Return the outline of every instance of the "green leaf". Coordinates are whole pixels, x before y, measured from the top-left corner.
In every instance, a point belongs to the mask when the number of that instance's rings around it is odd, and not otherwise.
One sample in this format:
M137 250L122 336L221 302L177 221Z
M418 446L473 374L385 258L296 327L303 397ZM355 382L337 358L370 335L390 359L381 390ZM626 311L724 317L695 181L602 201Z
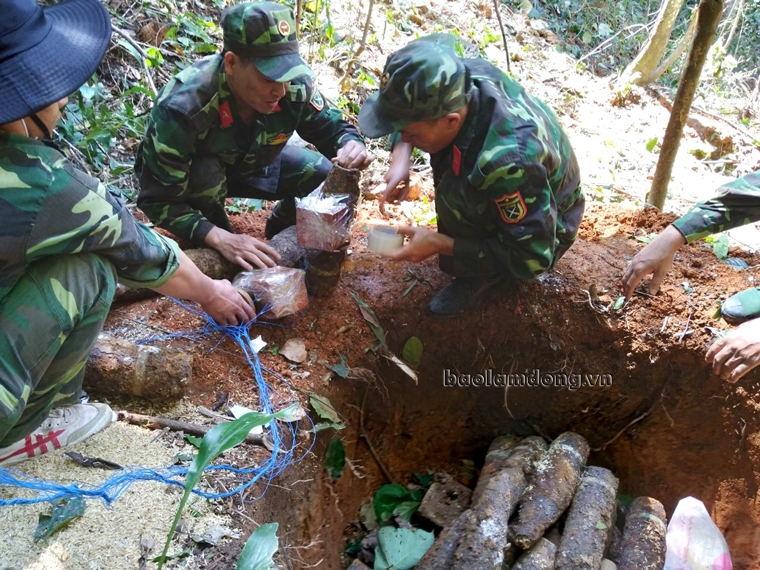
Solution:
M197 448L199 448L201 444L202 440L202 438L194 436L187 434L185 434L185 438L189 443Z
M726 264L737 269L746 269L749 267L748 263L744 260L740 258L727 258L723 260Z
M40 514L37 528L34 533L34 542L49 538L50 536L65 526L75 518L82 516L85 509L85 503L83 497L73 496L67 496L56 500L55 502L51 502L52 508L52 512L50 515Z
M400 517L408 522L410 521L412 516L417 512L421 504L421 501L405 501L401 503L394 509L393 514Z
M376 556L374 570L410 570L417 564L432 545L434 541L433 533L420 530L413 530L389 527L379 529L378 536L378 546L376 550Z
M346 458L344 446L339 438L335 436L328 445L325 458L325 467L330 477L337 480L341 477L343 470L345 466Z
M162 568L166 560L168 549L180 518L192 490L198 482L204 470L218 455L242 442L253 428L267 424L274 419L292 414L294 406L273 414L266 414L254 412L248 413L233 421L214 426L203 438L197 454L188 469L186 480L185 489L170 530L158 565L158 570Z
M386 484L377 491L374 498L374 507L377 520L381 524L387 521L395 514L400 514L397 510L403 505L402 511L406 512L412 507L409 505L405 505L405 503L415 502L418 508L420 503L412 493L403 486L399 484Z
M328 398L312 393L310 396L310 401L311 405L319 417L329 421L334 424L338 424L342 423L342 419L331 403Z
M278 548L278 539L276 535L278 527L278 523L269 523L259 526L250 536L239 558L236 566L236 570L269 570L274 566L273 557Z
M345 424L341 423L325 422L320 422L315 424L313 430L315 433L323 430L332 428L333 429L340 430L345 428Z
M350 372L349 368L348 368L345 356L339 353L338 353L341 360L338 364L335 365L330 369L334 372L339 376L343 378L347 378L349 376Z
M613 310L616 311L622 309L625 304L625 297L623 296L619 296L615 301L613 305Z
M424 474L414 473L412 475L419 485L423 487L429 487L433 481L434 477L433 473Z
M600 521L598 521L595 526L597 530L605 530L607 529L607 525Z
M726 259L728 256L728 235L722 234L718 239L714 239L712 244L713 252L719 259Z
M653 152L658 142L658 138L654 137L653 139L649 140L646 144L646 148L648 152Z
M359 511L360 523L369 531L374 530L378 525L376 515L374 510L373 501L370 500L362 504Z
M412 335L406 342L403 348L402 355L403 360L410 364L414 369L418 369L420 364L423 352L423 342L417 337Z
M381 327L378 317L365 301L352 291L351 295L359 306L361 314L370 327L373 332L383 348L387 348L385 331Z

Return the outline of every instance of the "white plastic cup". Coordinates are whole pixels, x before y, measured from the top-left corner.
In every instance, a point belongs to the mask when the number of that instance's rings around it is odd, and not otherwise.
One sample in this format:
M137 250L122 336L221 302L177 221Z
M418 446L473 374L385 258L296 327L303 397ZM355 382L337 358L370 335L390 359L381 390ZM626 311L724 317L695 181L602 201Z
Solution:
M403 246L404 238L402 234L398 233L397 228L389 226L374 226L369 229L368 244L370 250L377 253L389 253L395 251Z

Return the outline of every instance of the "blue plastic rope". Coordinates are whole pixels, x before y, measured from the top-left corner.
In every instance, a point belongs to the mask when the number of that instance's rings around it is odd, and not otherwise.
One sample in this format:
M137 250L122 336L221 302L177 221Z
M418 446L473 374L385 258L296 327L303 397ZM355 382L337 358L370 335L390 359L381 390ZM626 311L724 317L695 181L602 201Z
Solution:
M0 467L0 488L12 487L34 491L36 496L28 498L0 499L0 506L26 504L53 501L66 496L79 496L85 498L99 498L108 504L116 500L136 481L156 481L185 488L184 478L189 468L184 466L171 466L161 469L127 467L120 470L100 485L92 487L80 484L65 485L37 478L15 470ZM260 494L247 502L255 501L265 494L271 480L289 466L303 459L311 449L313 441L301 456L296 457L296 437L298 430L298 421L285 424L273 419L268 425L273 447L269 460L260 466L242 469L227 465L210 465L204 471L226 471L236 474L241 481L238 486L225 493L209 493L194 488L192 493L208 499L219 499L242 493L259 480L264 480L266 485ZM146 343L161 339L182 337L191 340L198 340L218 333L222 335L211 349L216 348L226 337L230 337L240 346L251 369L258 389L263 413L270 414L298 402L291 392L291 399L277 407L272 401L272 389L265 379L258 356L251 346L250 326L255 323L250 322L239 325L219 325L207 315L174 299L178 304L205 318L206 324L198 329L151 338L140 343ZM289 444L285 445L283 438L284 430L289 430ZM305 416L306 420L313 424L309 417Z

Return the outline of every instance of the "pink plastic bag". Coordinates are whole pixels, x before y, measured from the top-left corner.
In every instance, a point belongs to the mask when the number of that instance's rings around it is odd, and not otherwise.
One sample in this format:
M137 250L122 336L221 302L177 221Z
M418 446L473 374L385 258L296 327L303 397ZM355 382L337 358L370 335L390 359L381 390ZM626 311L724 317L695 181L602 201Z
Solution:
M732 564L727 544L719 529L715 525L702 502L692 497L688 497L680 500L668 525L666 537L667 549L664 570L733 570Z

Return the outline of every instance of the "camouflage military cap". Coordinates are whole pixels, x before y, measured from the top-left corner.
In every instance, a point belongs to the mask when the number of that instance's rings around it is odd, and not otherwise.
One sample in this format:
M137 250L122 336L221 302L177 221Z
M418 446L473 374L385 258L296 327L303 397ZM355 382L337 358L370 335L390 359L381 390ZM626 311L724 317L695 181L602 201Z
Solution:
M413 42L388 57L381 80L380 89L365 102L360 111L359 124L365 137L376 138L402 129L411 123L435 119L457 110L467 104L469 97L469 79L464 64L451 47L442 42L422 38Z
M222 17L222 26L224 38L224 49L252 61L261 73L274 81L287 82L297 77L306 75L313 76L313 72L298 53L295 18L291 8L274 2L250 2L234 5L224 10Z

